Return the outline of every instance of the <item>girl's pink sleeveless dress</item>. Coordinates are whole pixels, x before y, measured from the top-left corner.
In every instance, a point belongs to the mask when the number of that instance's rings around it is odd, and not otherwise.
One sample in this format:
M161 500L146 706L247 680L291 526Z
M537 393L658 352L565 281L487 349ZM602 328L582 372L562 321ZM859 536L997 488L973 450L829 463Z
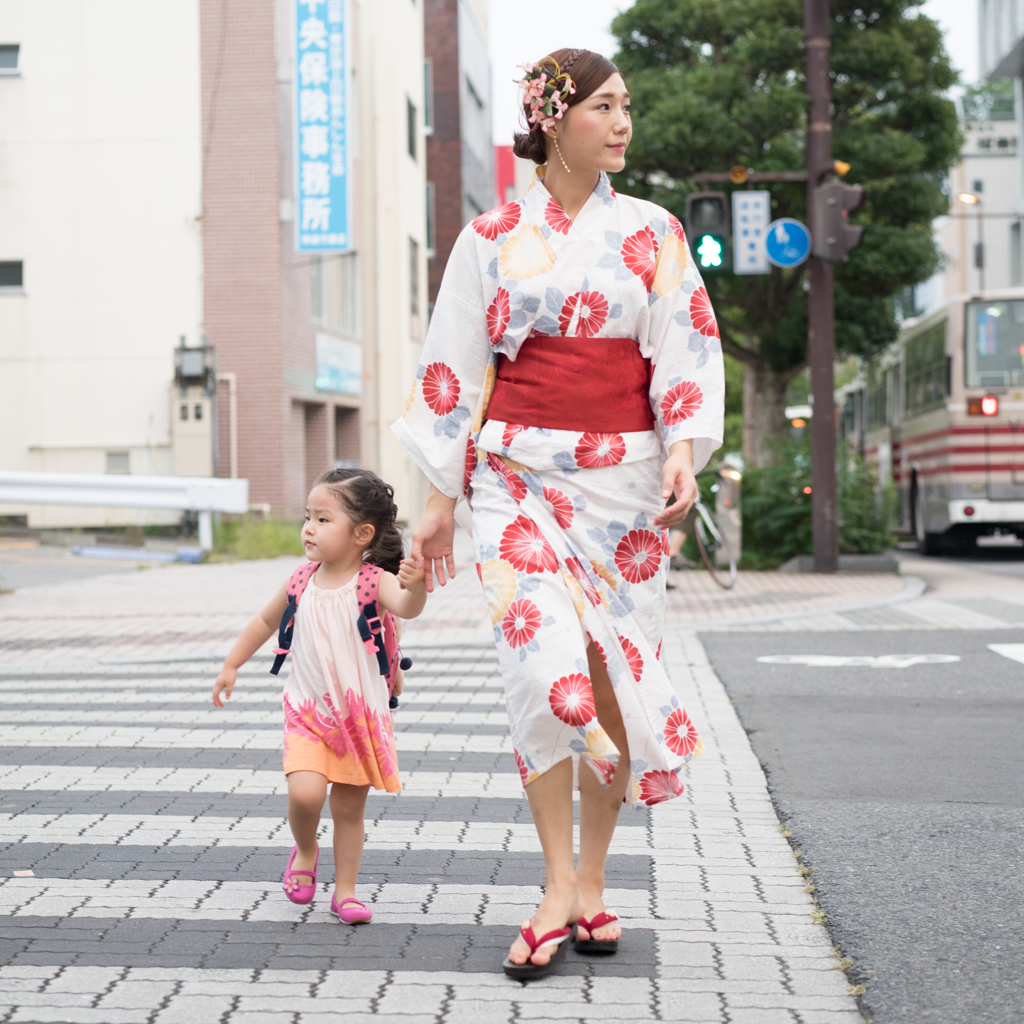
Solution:
M318 772L332 782L370 786L390 792L401 792L386 678L380 675L375 655L368 653L358 635L357 575L340 589L323 590L311 579L298 605L291 655L292 666L284 688L284 774L302 770Z

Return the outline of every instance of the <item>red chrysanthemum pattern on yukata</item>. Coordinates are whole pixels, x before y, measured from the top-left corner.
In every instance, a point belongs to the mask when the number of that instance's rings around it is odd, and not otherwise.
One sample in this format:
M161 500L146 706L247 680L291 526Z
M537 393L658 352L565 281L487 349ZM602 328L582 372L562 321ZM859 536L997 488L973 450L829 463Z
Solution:
M493 241L498 235L507 233L518 224L520 218L521 210L519 203L509 203L481 215L472 221L472 225L475 231L487 240Z
M582 587L588 599L592 605L596 606L601 603L599 593L580 562L576 557L568 557L566 560L566 566Z
M514 602L509 608L502 622L502 630L507 641L511 647L515 648L524 646L532 640L542 623L541 613L533 602L526 599L521 599Z
M661 409L663 420L667 427L683 421L692 416L701 406L703 399L702 391L697 384L691 381L683 381L670 389L662 400Z
M659 803L680 795L684 792L684 786L677 776L671 771L649 771L640 778L641 800L649 806Z
M608 786L612 784L618 766L612 761L604 759L589 759L587 763L598 772L603 785Z
M628 638L620 637L620 642L634 677L635 681L640 681L643 671L643 660L638 649Z
M573 223L561 207L553 198L548 201L544 213L544 218L549 227L554 231L563 234L567 234Z
M558 680L552 685L549 696L549 702L554 713L562 722L572 726L583 726L597 715L590 679L581 673L573 673Z
M620 464L626 453L625 441L620 435L614 434L586 432L581 436L574 453L577 466L581 468L594 468Z
M706 288L702 286L695 291L691 297L689 312L692 324L697 331L708 337L719 338L717 323Z
M571 525L574 513L574 509L571 501L565 494L556 488L543 487L543 498L551 508L558 525L564 529L568 529Z
M527 767L520 754L513 747L513 752L523 785L525 786L529 777L529 772Z
M678 755L685 756L692 754L696 747L698 740L698 734L687 714L682 708L678 708L672 712L668 718L664 732L665 740L669 748Z
M528 428L523 425L507 423L503 432L502 439L502 445L507 448L512 442L517 435Z
M501 341L510 320L510 300L508 290L499 287L494 301L487 308L487 320L489 336L492 345L496 345Z
M631 530L621 539L616 548L614 558L615 564L626 580L631 583L639 583L651 578L658 570L662 558L660 538L654 532L647 530Z
M684 229L679 220L673 215L669 213L669 227L672 232L681 242L686 243L687 241Z
M519 476L514 472L497 456L492 453L488 453L487 460L489 465L503 480L509 492L517 502L522 500L528 492L527 486Z
M559 317L559 328L563 335L566 335L576 311L579 307L579 316L575 336L594 336L606 322L609 309L608 302L600 292L588 291L570 295L563 305Z
M424 398L431 410L438 416L446 416L456 408L461 391L459 381L451 369L443 362L434 362L427 367L422 382L422 389Z
M669 530L661 530L662 550L663 555L668 556L670 555L670 545Z
M524 515L519 515L516 520L504 529L499 548L500 557L506 560L517 570L530 573L547 571L556 572L558 567L556 555L536 525Z
M645 227L625 239L621 252L622 257L627 268L642 279L646 288L649 292L654 279L658 244L653 233L649 227Z
M463 490L463 494L467 493L477 464L476 451L476 444L471 434L467 442L467 448L465 460L465 472Z

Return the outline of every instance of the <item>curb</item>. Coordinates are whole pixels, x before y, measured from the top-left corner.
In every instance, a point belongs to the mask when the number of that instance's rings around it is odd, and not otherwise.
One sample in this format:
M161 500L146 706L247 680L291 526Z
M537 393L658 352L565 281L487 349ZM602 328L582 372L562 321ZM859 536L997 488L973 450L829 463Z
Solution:
M724 627L735 625L753 625L807 618L830 614L838 614L887 606L912 600L921 596L926 588L926 581L916 576L905 576L902 590L888 597L866 601L806 610L786 612L763 616L727 619L678 621L671 624L672 628L681 628L693 631L699 631L703 628Z

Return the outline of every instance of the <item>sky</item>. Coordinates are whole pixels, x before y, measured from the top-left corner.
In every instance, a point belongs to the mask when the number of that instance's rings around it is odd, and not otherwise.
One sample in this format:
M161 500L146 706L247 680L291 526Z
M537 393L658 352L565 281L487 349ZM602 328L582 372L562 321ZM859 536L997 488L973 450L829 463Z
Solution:
M556 49L567 46L590 49L611 57L617 47L608 27L616 13L631 6L630 0L542 0L543 13L535 17L524 17L524 6L507 0L488 0L489 45L493 76L494 143L500 145L510 144L517 128L518 92L513 80L518 63L535 60ZM926 0L921 7L922 12L938 21L945 33L947 49L964 82L973 83L977 77L977 0Z

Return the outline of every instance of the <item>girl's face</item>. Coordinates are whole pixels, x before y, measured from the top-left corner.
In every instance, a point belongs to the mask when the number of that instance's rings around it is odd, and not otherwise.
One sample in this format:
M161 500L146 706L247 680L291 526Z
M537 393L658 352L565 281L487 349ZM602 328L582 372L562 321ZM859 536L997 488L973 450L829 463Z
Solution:
M308 497L304 524L301 536L306 555L310 561L337 562L356 557L361 558L363 552L373 540L374 528L368 523L354 525L348 515L341 507L333 491L324 484L313 488Z
M630 98L621 75L616 72L588 97L570 108L548 134L557 135L562 154L570 170L583 172L603 170L612 173L621 171L625 164L625 153L631 137ZM553 146L550 142L548 166L561 165Z

